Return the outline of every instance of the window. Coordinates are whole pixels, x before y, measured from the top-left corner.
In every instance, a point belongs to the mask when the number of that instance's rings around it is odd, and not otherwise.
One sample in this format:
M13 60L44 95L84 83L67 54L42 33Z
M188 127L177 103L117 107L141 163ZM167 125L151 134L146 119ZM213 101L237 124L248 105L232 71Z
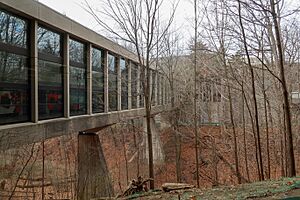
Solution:
M220 79L215 79L212 81L207 81L201 82L200 89L202 95L200 95L202 103L203 102L221 102L220 84Z
M144 107L144 101L145 103L144 95L143 80L145 80L145 76L146 78L145 74L146 72L144 67L140 67L140 72L139 70L140 75L140 79L139 80L140 84L139 91L139 107L142 108Z
M87 110L87 82L86 71L87 73L86 64L86 55L85 57L86 51L85 46L84 44L79 42L72 39L70 39L69 42L69 48L70 70L70 116L86 114Z
M153 69L151 72L153 73L151 73L152 75L152 89L151 98L151 102L153 106L157 103L155 102L156 98L156 95L155 97L156 93L156 73Z
M41 53L49 54L57 57L61 57L61 37L60 35L45 28L40 27L39 26L37 31L38 33L38 41L37 45L38 47L38 51Z
M24 20L0 10L0 124L4 124L11 123L29 121L30 119L30 99L29 68L27 44L27 22Z
M161 85L161 76L158 72L157 74L157 97L156 101L158 105L161 105L160 99L161 91L161 87L160 89Z
M136 64L134 63L132 63L131 68L131 97L132 109L136 109L137 107L137 97L138 93L137 89L138 77L138 68Z
M39 54L38 67L39 78L38 89L39 96L38 94L39 101L38 103L39 119L48 119L58 117L62 117L63 115L63 71L61 51L61 37L59 34L42 27L38 27L38 41L37 45Z
M27 48L27 26L28 26L26 21L17 17L11 15L7 13L0 10L0 42L2 43L23 48Z
M121 77L121 106L122 110L124 110L128 109L128 62L125 61L125 59L120 59L120 63Z
M118 107L118 96L117 98L118 90L118 82L117 59L115 56L108 54L108 87L109 105L109 111L116 111Z
M104 62L103 51L99 50L100 49L93 48L92 51L92 105L93 113L99 113L104 112L104 66Z

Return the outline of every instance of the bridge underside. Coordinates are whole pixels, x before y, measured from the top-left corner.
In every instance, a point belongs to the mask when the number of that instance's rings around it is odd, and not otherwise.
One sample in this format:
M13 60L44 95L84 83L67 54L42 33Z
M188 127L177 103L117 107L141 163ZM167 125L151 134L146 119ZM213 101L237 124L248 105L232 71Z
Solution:
M121 111L109 113L105 113L94 115L88 115L78 116L70 118L62 118L47 120L36 123L25 123L8 125L0 126L0 150L15 148L23 145L41 141L45 139L71 134L76 134L81 131L92 132L96 132L107 126L114 124L119 123L125 122L131 119L140 118L145 116L145 109L137 109L135 110L131 110ZM159 113L164 110L166 106L157 106L152 108L152 114L155 115Z

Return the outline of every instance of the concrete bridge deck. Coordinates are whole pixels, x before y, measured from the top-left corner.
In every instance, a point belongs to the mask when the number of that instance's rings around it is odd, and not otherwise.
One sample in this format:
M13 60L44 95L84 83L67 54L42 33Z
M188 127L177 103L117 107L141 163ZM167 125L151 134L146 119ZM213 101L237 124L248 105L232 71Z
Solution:
M34 0L0 0L0 25L5 29L0 36L0 149L6 149L50 138L83 131L94 131L109 125L135 118L144 117L145 113L140 74L145 72L142 66L139 66L137 56L132 52L48 7ZM159 71L151 69L151 94L153 95L152 110L153 115L165 110L170 100L166 77ZM94 56L95 52L100 55Z

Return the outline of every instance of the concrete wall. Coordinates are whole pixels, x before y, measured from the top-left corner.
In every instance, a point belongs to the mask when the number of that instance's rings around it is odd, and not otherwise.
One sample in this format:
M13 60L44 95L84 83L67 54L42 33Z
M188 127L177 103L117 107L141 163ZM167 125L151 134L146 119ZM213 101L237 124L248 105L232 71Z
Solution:
M137 118L145 117L145 111L142 107L142 109L129 110L116 112L90 115L77 116L69 118L60 118L42 121L35 123L30 122L26 123L13 124L0 126L0 150L6 149L13 148L23 145L41 141L45 139L51 138L64 135L77 133L80 131L91 131L96 132L102 128L110 125L132 119ZM152 108L152 114L154 115L167 108L164 106L159 106Z

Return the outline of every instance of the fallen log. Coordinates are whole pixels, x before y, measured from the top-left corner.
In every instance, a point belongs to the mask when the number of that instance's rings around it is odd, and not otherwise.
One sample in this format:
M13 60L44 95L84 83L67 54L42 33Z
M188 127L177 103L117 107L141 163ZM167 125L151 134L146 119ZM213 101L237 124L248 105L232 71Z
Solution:
M174 191L172 190L177 190L190 189L195 187L196 186L184 183L164 183L162 186L162 190L165 192Z
M140 176L137 180L133 179L130 183L127 188L121 196L123 197L127 196L140 192L147 192L148 190L147 186L147 182L151 181L152 180L154 179L149 178L145 180Z

